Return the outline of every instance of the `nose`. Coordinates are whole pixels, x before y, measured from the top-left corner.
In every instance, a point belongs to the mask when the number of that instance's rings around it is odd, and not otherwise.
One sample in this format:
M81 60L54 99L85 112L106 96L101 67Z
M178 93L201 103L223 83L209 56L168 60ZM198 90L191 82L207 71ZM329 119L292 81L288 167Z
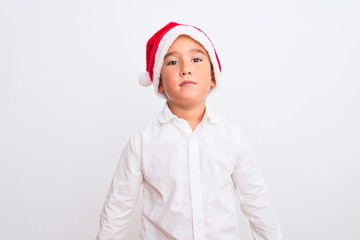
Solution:
M183 76L187 75L191 75L191 72L189 71L182 71L181 74Z
M191 72L189 64L185 63L183 63L180 73L181 76L190 75L191 75Z

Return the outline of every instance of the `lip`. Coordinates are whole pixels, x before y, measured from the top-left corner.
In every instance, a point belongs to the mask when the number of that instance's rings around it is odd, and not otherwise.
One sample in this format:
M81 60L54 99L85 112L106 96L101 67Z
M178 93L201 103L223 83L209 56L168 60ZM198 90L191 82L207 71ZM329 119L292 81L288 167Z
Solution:
M188 86L196 84L196 83L190 80L186 80L182 82L181 81L180 86Z

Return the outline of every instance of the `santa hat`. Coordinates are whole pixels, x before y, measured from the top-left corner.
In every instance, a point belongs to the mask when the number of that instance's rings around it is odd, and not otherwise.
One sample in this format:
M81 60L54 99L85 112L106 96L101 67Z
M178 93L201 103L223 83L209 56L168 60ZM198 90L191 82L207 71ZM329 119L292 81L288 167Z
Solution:
M218 56L212 43L208 36L204 32L198 28L194 26L172 22L170 22L165 26L155 33L148 41L146 47L146 71L139 78L139 83L143 86L149 86L153 84L156 94L162 97L166 98L165 94L159 93L158 90L160 75L164 57L172 44L180 35L186 35L190 37L201 44L207 51L211 62L212 63L215 80L217 84L220 77L221 71L221 65Z

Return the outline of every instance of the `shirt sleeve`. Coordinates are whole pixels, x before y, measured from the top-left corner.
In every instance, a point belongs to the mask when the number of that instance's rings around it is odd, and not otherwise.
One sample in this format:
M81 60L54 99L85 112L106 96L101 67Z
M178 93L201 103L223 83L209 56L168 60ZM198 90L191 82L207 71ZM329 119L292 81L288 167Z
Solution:
M239 132L237 155L235 168L232 177L234 184L240 203L240 207L243 213L248 219L253 237L257 240L282 240L282 234L272 204L268 189L256 161L246 140L243 135Z
M128 142L123 150L117 167L109 189L107 195L100 217L100 228L96 240L119 240L124 239L126 232L126 228L129 222L130 216L134 209L139 193L139 191L143 182L143 177L141 163L141 139L140 135L134 135Z

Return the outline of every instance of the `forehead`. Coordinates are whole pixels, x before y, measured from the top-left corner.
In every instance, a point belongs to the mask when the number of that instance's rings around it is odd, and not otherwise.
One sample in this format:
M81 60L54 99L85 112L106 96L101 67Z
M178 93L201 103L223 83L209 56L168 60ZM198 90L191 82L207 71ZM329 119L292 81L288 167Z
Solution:
M199 49L204 51L205 52L206 52L205 48L198 42L189 36L187 35L181 35L177 37L172 44L167 52L175 50L179 48L184 48Z

